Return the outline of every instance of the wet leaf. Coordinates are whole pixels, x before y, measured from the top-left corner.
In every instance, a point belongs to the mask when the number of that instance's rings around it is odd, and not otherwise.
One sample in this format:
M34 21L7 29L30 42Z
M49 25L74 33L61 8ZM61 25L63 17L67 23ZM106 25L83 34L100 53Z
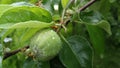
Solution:
M80 36L76 36L78 35L74 36L70 36L72 37L68 38L68 41L62 36L64 43L63 42L63 47L61 51L59 56L61 61L65 67L70 68L92 68L92 55L93 57L92 49L88 41L84 38Z

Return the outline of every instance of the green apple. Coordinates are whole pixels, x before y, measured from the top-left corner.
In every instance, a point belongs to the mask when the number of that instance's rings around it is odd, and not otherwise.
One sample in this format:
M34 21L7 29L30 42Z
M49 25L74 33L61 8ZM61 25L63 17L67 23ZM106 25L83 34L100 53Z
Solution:
M58 54L62 46L62 43L60 38L58 34L54 31L50 29L45 29L35 34L33 38L31 40L30 44L30 48L36 60L37 59L39 61L46 61L51 59Z

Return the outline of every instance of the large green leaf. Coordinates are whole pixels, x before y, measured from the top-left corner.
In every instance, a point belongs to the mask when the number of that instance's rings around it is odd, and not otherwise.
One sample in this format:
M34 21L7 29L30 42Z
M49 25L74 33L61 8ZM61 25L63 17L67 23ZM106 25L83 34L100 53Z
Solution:
M41 62L37 63L39 64L38 68L50 68L50 64L49 61L45 61L47 62Z
M65 65L66 68L92 68L92 58L93 54L92 49L88 41L84 38L80 36L75 35L77 36L73 36L69 38L68 37L68 41L62 36L61 36L63 40L64 41L62 50L61 51L59 56L61 61L62 61L63 65Z
M1 11L0 18L0 23L15 23L27 21L32 20L37 20L45 22L51 22L52 20L51 14L49 12L42 8L34 6L18 6L16 7L12 6L12 7L2 12Z
M34 61L33 59L29 58L27 58L24 63L23 66L23 68L50 68L49 62L42 62Z
M20 42L24 44L24 42L25 42L31 38L34 34L37 34L35 33L41 29L35 28L30 28L25 31L27 32L24 32L21 36L19 40L20 40ZM22 44L21 43L21 45L22 45Z
M91 41L94 49L95 49L95 53L98 55L102 56L104 52L105 46L105 35L103 34L105 34L103 30L97 26L92 24L86 24L86 25L90 38Z
M90 39L95 50L96 54L101 55L103 54L104 50L105 46L104 48L105 44L105 38L104 34L107 33L110 35L112 34L111 29L111 27L109 23L105 20L103 20L103 18L101 14L97 11L93 11L95 12L86 12L81 14L82 17L81 17L84 22L88 22L86 23L85 23L87 27L88 32L90 37Z
M55 57L49 61L50 63L50 68L66 68L60 61L59 56L57 56Z
M10 8L12 7L9 5L0 5L0 15L5 11Z
M18 62L17 63L18 59L16 55L15 55L11 57L10 57L7 59L2 61L2 67L5 68L17 68L17 66L16 66ZM15 60L14 61L14 59L15 59ZM20 64L19 63L19 65L20 65Z
M0 16L0 21L1 25L0 25L2 29L10 29L8 30L4 30L3 33L2 31L0 35L2 36L2 40L8 35L13 32L13 29L20 28L42 28L39 26L42 26L44 27L45 22L47 23L52 21L52 19L51 14L47 11L45 9L34 6L29 6L25 5L27 6L23 5L25 6L20 5L22 6L19 6L15 7L17 6L5 5L0 5L0 11L1 9ZM30 23L31 20L35 21L33 20L43 21L43 26L42 24L42 23L40 24L36 22L38 21L31 23ZM32 33L29 35L27 35L28 38L28 36L32 35ZM24 31L23 29L22 33ZM34 32L32 30L33 34ZM28 21L30 22L26 22L27 21ZM18 24L15 24L16 23Z
M0 25L0 29L6 29L5 32L3 32L2 36L1 34L2 41L3 41L5 37L12 33L14 30L14 34L13 37L14 35L13 39L15 44L15 46L11 48L18 48L22 46L24 46L25 42L29 40L36 32L45 28L49 28L53 23L48 23L37 21L25 21L27 22L14 23L10 23L2 24Z
M36 5L26 2L16 2L11 4L13 6L34 6Z
M103 20L98 23L93 25L95 25L99 27L106 31L109 35L112 35L111 28L110 24L106 21L104 20Z
M39 0L0 0L0 4L9 4L17 2L25 1L26 2L35 3Z
M0 29L15 29L28 28L40 28L40 29L45 27L49 27L54 23L49 23L37 21L26 21L26 22L12 23L1 24L0 27Z
M24 54L23 53L19 53L17 54L12 56L2 61L2 64L3 68L23 68L23 63L26 61L24 61L26 58Z
M110 3L113 3L117 0L109 0Z
M102 29L106 31L109 35L112 35L111 28L110 24L106 21L104 20L101 21L97 23L93 23L90 25L97 26Z

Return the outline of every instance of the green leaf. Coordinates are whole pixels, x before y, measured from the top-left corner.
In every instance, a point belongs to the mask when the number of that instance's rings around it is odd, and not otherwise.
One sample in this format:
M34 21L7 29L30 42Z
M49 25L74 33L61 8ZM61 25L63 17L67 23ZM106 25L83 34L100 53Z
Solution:
M110 3L112 3L116 2L116 0L109 0Z
M50 68L50 64L47 60L47 62L39 62L39 64L38 68Z
M96 11L92 11L88 12L83 12L80 14L80 18L85 22L90 23L97 23L103 19L102 14L101 16L100 12ZM98 7L97 6L97 8L98 8Z
M49 27L54 23L48 23L37 21L26 21L26 22L12 23L1 24L0 27L0 29L15 29L28 28L37 28L41 29L42 28Z
M31 3L23 2L22 2L17 2L10 4L13 6L36 6L32 4Z
M66 7L69 1L70 0L61 0L62 6L64 9Z
M33 59L29 58L27 58L24 63L23 66L23 68L50 68L49 62L41 62L33 61Z
M19 61L16 55L15 55L11 57L10 57L5 60L2 61L2 64L3 68L17 68L17 66L16 66ZM15 60L14 61L14 59L15 59ZM17 61L18 61L18 62L17 63Z
M22 54L24 53L19 53L17 54L12 56L7 58L8 59L3 60L2 63L3 68L22 68L23 67L23 63L26 61L24 61L26 57L24 57L26 56Z
M94 48L97 55L102 56L104 52L105 46L105 35L103 34L105 34L103 30L97 26L92 24L86 24L87 29L90 37L91 43L92 41L93 48Z
M48 23L37 21L25 21L27 22L14 23L2 24L0 25L0 29L4 29L6 30L2 33L4 34L1 34L2 41L3 41L5 37L12 33L14 30L14 35L12 35L16 37L13 37L14 41L14 43L17 45L13 47L16 48L17 47L18 48L22 46L24 46L25 42L29 40L36 32L45 28L49 28L53 23ZM16 28L16 32L15 30Z
M13 29L9 29L11 30L3 30L0 34L1 40L1 42L2 44L5 37L13 32Z
M37 68L37 63L30 58L28 58L24 61L23 68Z
M20 39L22 35L26 32L27 29L14 29L14 31L10 34L6 36L9 37L12 39L11 44L8 44L10 45L6 47L8 47L12 50L15 50L23 47L29 44L26 44L29 42L22 43Z
M100 21L99 23L95 24L97 26L101 28L106 31L109 35L112 35L110 24L106 21L104 20Z
M21 35L20 40L21 43L23 43L30 39L36 32L40 30L41 29L35 28L29 28L31 29L27 29L26 32L23 33L23 35Z
M68 41L62 36L61 36L63 40L64 41L62 50L61 51L59 56L61 61L62 61L63 65L67 68L92 68L92 55L93 57L92 49L88 41L84 38L80 36L79 36L75 35L77 36L73 36L69 38L68 37Z
M41 28L40 26L43 26L42 28L44 27L45 22L46 22L46 24L52 21L52 17L50 13L47 11L45 9L33 6L19 6L15 7L17 6L4 5L0 5L0 11L1 9L0 16L0 20L1 26L0 24L1 29L10 29L8 30L4 30L3 33L2 31L0 35L2 36L2 40L8 35L13 32L13 29L22 28ZM32 20L35 21L33 20L43 21L43 22L44 24L42 25L42 22L41 24L37 23L37 21L32 23L31 19ZM33 34L31 32L31 34L27 36L27 37ZM29 21L29 22L25 22L28 21ZM31 21L31 24L30 22Z
M60 61L59 56L58 56L54 57L54 58L50 60L50 67L53 68L66 68Z
M10 8L12 7L9 5L0 5L0 15L5 11Z
M14 23L23 22L31 20L36 20L45 22L49 22L48 23L52 21L52 17L50 13L44 9L36 6L11 6L11 8L4 10L6 11L1 12L0 17L0 21L1 25L3 23Z
M104 37L105 33L103 32L106 31L109 35L113 35L112 34L110 25L107 21L103 20L97 23L91 23L93 24L88 23L86 24L88 32L89 32L89 35L94 48L96 52L96 54L101 55L104 53L104 48L106 44L105 43L105 35ZM103 30L104 30L104 31L103 31Z
M12 3L25 1L26 2L35 3L39 0L6 0L8 1L4 0L0 0L0 4L11 4Z
M107 12L109 12L111 4L110 4L109 0L100 0L99 4L100 2L99 11L100 12L107 18L108 14ZM104 8L105 8L105 9L104 10Z

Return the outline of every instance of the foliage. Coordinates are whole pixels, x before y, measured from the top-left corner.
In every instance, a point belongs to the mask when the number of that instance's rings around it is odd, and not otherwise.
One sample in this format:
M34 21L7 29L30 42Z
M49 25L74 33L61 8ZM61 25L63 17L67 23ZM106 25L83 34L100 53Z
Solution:
M120 23L120 1L118 0L96 0L96 2L86 8L84 6L91 0L0 0L0 53L0 68L94 68L119 68L120 66L120 59L119 61L120 53L119 55L120 49ZM62 48L58 54L50 60L42 62L43 61L37 61L31 51L28 50L30 49L25 46L29 46L31 42L31 38L36 35L37 32L40 31L47 29L50 29L54 30L58 34L61 39L62 43ZM53 43L57 43L56 42L49 39L50 40L45 40L46 38L40 40L45 43L49 41ZM85 10L81 10L81 8L85 8ZM50 51L54 51L54 47L53 50L48 50ZM45 49L49 49L51 47L49 47ZM7 56L8 57L6 59L5 56ZM9 54L12 56L8 56ZM46 45L42 46L45 47Z

